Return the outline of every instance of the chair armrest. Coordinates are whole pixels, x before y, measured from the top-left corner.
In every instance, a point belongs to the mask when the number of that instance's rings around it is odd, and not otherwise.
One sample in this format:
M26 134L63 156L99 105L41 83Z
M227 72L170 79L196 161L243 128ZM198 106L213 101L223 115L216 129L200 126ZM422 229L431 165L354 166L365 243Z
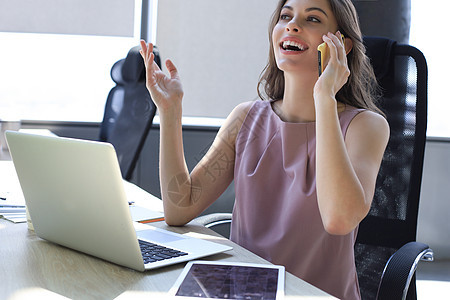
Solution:
M214 213L202 216L196 218L195 221L204 226L208 228L214 227L214 226L227 223L231 223L232 215L231 213Z
M211 229L217 233L227 238L230 238L231 224L232 214L230 213L213 213L208 215L200 216L193 220L199 223L199 224Z
M403 246L392 255L388 261L382 275L381 281L378 290L377 299L381 300L384 299L405 299L412 279L417 268L417 266L420 260L433 261L433 251L426 244L418 242L409 242Z

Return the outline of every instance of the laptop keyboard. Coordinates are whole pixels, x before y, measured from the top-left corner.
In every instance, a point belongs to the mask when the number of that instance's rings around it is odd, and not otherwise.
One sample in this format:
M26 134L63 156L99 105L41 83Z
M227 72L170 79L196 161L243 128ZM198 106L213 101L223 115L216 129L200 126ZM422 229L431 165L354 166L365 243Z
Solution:
M181 256L187 255L188 253L177 250L159 245L138 239L141 250L142 256L143 256L144 264L150 263L163 260Z

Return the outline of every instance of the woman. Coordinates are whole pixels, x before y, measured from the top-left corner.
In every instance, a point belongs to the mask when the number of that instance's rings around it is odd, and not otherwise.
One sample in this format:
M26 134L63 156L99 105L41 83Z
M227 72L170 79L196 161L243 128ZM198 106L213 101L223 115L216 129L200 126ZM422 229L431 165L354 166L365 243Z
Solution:
M360 31L355 10L350 0L281 0L274 14L269 30L271 46L269 61L259 84L264 90L269 101L257 101L240 104L229 115L208 152L189 175L183 152L181 129L181 104L183 92L177 70L169 59L166 63L171 78L165 76L153 61L152 46L141 42L143 56L147 70L147 86L159 110L161 124L160 179L166 222L170 225L183 225L197 216L221 195L234 178L236 195L231 232L232 240L276 264L285 265L288 271L341 299L360 299L353 250L358 224L368 213L374 193L376 177L389 136L388 124L373 103L376 83L362 44ZM329 46L330 57L324 72L318 77L317 46L324 42Z

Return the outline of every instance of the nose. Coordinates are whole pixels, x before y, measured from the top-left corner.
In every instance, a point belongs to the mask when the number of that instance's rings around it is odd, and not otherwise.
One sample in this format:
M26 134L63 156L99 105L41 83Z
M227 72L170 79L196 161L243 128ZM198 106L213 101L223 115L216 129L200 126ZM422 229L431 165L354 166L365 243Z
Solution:
M293 20L295 19L291 20L288 24L287 22L285 30L288 32L299 32L300 30L300 26Z

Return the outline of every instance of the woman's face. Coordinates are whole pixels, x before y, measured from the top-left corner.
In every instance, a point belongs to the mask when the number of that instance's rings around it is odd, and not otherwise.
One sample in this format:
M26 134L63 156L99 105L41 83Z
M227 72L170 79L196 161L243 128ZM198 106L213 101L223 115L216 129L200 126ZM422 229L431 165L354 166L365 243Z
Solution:
M278 21L273 30L272 35L272 45L278 68L285 72L293 71L300 72L313 72L317 75L318 61L317 46L323 42L322 36L330 32L335 33L338 29L337 22L331 10L328 0L287 0L282 8Z

